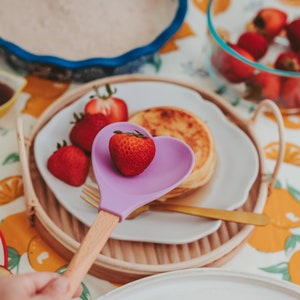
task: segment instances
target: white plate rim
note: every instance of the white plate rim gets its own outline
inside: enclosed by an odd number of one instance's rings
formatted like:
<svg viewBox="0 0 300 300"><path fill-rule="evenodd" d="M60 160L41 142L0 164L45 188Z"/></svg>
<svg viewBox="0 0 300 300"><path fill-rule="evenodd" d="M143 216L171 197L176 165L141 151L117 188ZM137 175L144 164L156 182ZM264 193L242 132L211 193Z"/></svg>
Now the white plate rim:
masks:
<svg viewBox="0 0 300 300"><path fill-rule="evenodd" d="M205 268L196 268L172 271L164 273L161 273L142 278L119 287L96 299L99 300L112 299L116 300L134 296L136 292L144 294L147 299L155 300L146 296L154 292L156 297L160 294L156 291L162 287L169 292L167 299L183 299L176 296L176 289L179 288L183 289L185 294L186 299L200 299L198 294L198 298L192 297L196 295L188 293L191 281L197 281L197 285L193 283L193 292L198 291L200 294L207 281L212 285L222 281L226 281L226 283L240 284L241 286L238 297L242 295L247 296L247 288L249 287L255 289L255 287L259 287L267 293L278 293L278 298L288 294L296 298L288 298L291 299L299 299L300 295L300 287L290 282L257 274L223 268ZM231 298L238 295L227 284L227 288L220 291L224 293L222 299L226 300L230 300L241 299L239 298ZM220 298L215 298L216 296L212 294L205 300L219 300ZM266 300L259 294L256 295L259 296L255 299L262 300Z"/></svg>

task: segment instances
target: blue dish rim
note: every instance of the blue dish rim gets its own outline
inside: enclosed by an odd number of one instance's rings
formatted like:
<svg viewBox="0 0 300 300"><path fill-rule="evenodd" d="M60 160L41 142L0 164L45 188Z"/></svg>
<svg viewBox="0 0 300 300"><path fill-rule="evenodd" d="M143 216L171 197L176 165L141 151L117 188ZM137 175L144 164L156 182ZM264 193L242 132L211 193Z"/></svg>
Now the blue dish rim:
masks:
<svg viewBox="0 0 300 300"><path fill-rule="evenodd" d="M231 48L221 37L214 28L212 18L213 4L214 0L210 0L207 9L207 20L208 28L213 37L220 46L222 48L236 58L251 66L260 70L280 76L291 77L300 77L300 72L293 72L285 71L266 66L256 62L253 62L247 59Z"/></svg>
<svg viewBox="0 0 300 300"><path fill-rule="evenodd" d="M54 56L33 54L23 49L19 46L11 42L5 40L0 37L0 48L10 52L28 63L34 63L55 65L67 69L78 69L101 66L102 67L117 67L125 64L142 56L145 56L157 52L168 40L174 33L176 33L183 23L187 10L188 4L188 0L178 0L178 7L175 16L169 26L151 42L147 45L136 48L116 57L106 58L102 57L85 59L76 61L64 59Z"/></svg>

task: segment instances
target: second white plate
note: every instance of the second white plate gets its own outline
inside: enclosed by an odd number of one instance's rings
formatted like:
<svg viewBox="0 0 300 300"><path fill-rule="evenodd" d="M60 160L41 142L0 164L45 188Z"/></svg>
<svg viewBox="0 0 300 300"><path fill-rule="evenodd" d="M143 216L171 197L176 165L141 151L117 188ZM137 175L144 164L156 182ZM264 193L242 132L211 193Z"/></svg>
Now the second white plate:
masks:
<svg viewBox="0 0 300 300"><path fill-rule="evenodd" d="M140 110L156 106L170 106L181 107L192 112L205 121L211 130L215 140L217 152L217 166L212 180L204 187L197 190L191 194L182 198L177 201L189 205L227 209L234 209L240 207L246 200L250 189L258 173L258 155L253 144L247 135L239 128L227 120L219 108L212 103L203 99L199 94L192 90L178 85L162 82L141 81L113 84L117 91L116 97L123 98L127 103L130 115ZM80 199L81 188L72 187L55 178L47 169L46 164L48 158L55 149L57 142L68 139L74 112L78 113L83 111L84 106L93 92L87 94L56 114L41 130L35 138L34 150L36 162L40 172L45 181L60 202L68 211L85 224L89 226L93 223L98 211ZM159 212L145 212L133 220L126 220L118 225L110 237L122 240L139 241L170 244L179 244L188 243L199 239L213 232L219 228L221 221L173 213Z"/></svg>
<svg viewBox="0 0 300 300"><path fill-rule="evenodd" d="M300 298L300 288L295 284L281 280L268 278L255 274L250 274L222 269L207 268L201 269L192 269L169 272L155 275L135 281L116 289L101 297L97 300L119 300L134 299L153 300L160 299L181 300L185 299L194 300L202 299L209 300L254 300L264 300L268 299L277 300L296 300Z"/></svg>

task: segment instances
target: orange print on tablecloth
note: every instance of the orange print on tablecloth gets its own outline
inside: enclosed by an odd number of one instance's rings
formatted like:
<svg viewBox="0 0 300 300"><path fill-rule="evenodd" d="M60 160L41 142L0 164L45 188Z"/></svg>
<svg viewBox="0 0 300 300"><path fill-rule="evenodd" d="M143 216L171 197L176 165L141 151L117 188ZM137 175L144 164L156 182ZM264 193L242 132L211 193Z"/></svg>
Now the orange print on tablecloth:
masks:
<svg viewBox="0 0 300 300"><path fill-rule="evenodd" d="M214 13L217 14L227 10L231 3L231 0L217 0L219 1L215 1L214 9ZM206 13L209 0L193 0L193 2L196 8L205 13Z"/></svg>
<svg viewBox="0 0 300 300"><path fill-rule="evenodd" d="M293 194L298 195L299 191L288 185L288 189L279 188L275 188L267 200L265 207L263 212L270 217L270 224L264 227L256 227L249 241L249 244L259 251L274 252L285 250L285 244L287 239L292 236L290 229L300 227L300 204L297 199Z"/></svg>
<svg viewBox="0 0 300 300"><path fill-rule="evenodd" d="M285 145L285 150L283 162L290 164L297 166L300 166L300 146L296 145L296 144L288 142L286 142ZM279 148L279 143L277 142L272 142L264 147L265 154L267 159L277 160Z"/></svg>
<svg viewBox="0 0 300 300"><path fill-rule="evenodd" d="M24 195L24 192L22 178L22 177L17 175L15 176L10 176L0 181L0 206L11 202Z"/></svg>
<svg viewBox="0 0 300 300"><path fill-rule="evenodd" d="M37 233L36 229L31 225L29 221L25 212L22 212L10 215L3 219L0 223L0 229L4 236L6 243L7 247L13 248L19 256L27 252L27 248L30 241Z"/></svg>
<svg viewBox="0 0 300 300"><path fill-rule="evenodd" d="M299 193L291 187L288 187L288 189L278 188L274 189L272 193L267 200L264 210L264 213L270 217L270 224L277 227L282 229L287 228L287 229L292 228L300 227L300 202L294 197L292 193Z"/></svg>
<svg viewBox="0 0 300 300"><path fill-rule="evenodd" d="M298 6L299 8L300 4L299 0L280 0L278 1L285 5L296 6Z"/></svg>
<svg viewBox="0 0 300 300"><path fill-rule="evenodd" d="M286 129L300 129L300 113L296 114L284 114L282 115L283 119L283 122ZM268 118L272 120L276 123L277 123L277 121L273 113L267 112L265 112L264 115Z"/></svg>
<svg viewBox="0 0 300 300"><path fill-rule="evenodd" d="M22 113L31 115L36 118L40 116L40 115L50 104L59 97L66 92L70 85L70 83L66 83L55 81L48 80L32 76L26 76L27 84L23 90L24 93L28 93L30 96L26 103L25 107L22 111Z"/></svg>
<svg viewBox="0 0 300 300"><path fill-rule="evenodd" d="M37 271L50 271L55 272L61 267L67 264L67 261L60 257L53 249L49 247L41 237L37 235L32 238L28 246L28 259L33 269Z"/></svg>
<svg viewBox="0 0 300 300"><path fill-rule="evenodd" d="M289 229L283 229L276 227L271 224L264 226L257 226L253 231L248 242L252 247L259 251L271 253L281 251L285 249L285 245L286 241L292 234Z"/></svg>
<svg viewBox="0 0 300 300"><path fill-rule="evenodd" d="M13 256L9 256L9 260L10 268L12 269L18 266L20 259L23 254L27 253L28 260L32 268L37 271L55 271L65 265L66 261L56 254L54 250L44 242L35 228L31 225L25 212L9 215L0 222L0 229L5 239L7 247L14 251L8 251Z"/></svg>
<svg viewBox="0 0 300 300"><path fill-rule="evenodd" d="M194 36L195 34L194 32L188 23L183 23L181 27L174 36L169 39L169 40L159 51L160 54L163 54L178 50L178 47L176 43L177 40L185 38L190 36Z"/></svg>
<svg viewBox="0 0 300 300"><path fill-rule="evenodd" d="M290 277L291 282L295 283L300 285L300 250L294 252L290 258L288 264L288 270Z"/></svg>

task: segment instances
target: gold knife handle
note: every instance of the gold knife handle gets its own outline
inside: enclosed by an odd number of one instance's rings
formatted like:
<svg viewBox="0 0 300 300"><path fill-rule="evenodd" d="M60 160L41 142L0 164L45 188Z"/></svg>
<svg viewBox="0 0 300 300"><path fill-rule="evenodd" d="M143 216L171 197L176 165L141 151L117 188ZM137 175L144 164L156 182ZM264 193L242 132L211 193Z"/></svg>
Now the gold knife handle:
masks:
<svg viewBox="0 0 300 300"><path fill-rule="evenodd" d="M191 215L210 218L213 219L236 222L240 223L253 225L260 226L266 226L269 222L269 217L264 214L258 213L241 211L229 210L218 209L197 207L173 204L161 203L151 203L150 210L161 211L169 211L181 213Z"/></svg>

